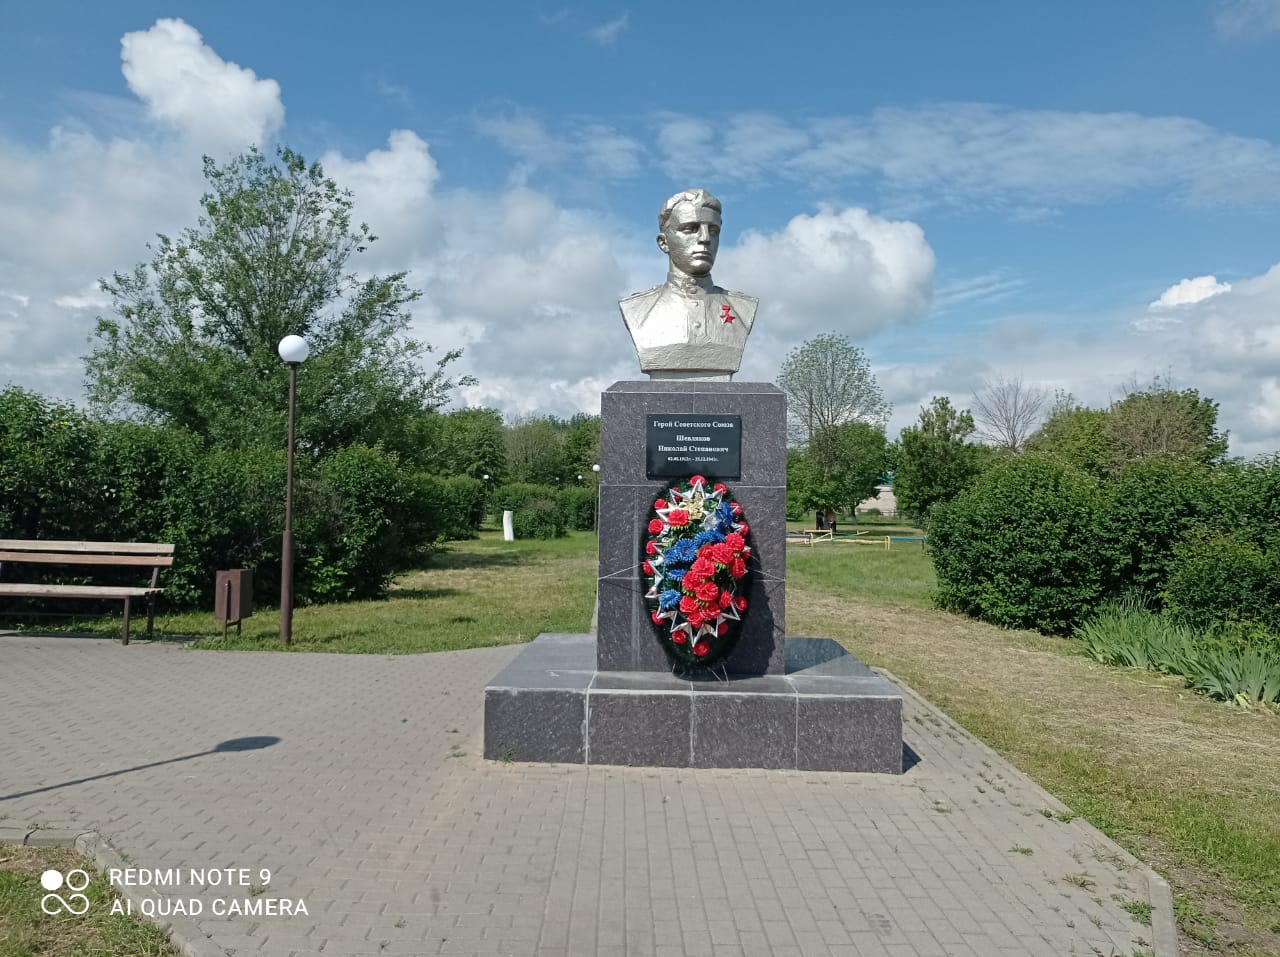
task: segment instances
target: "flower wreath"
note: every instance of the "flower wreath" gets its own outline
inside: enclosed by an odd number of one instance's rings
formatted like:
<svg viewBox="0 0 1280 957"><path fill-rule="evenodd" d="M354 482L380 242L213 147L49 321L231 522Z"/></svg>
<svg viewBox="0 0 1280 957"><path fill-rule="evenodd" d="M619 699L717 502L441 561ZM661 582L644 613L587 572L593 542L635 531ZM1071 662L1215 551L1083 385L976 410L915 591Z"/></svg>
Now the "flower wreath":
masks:
<svg viewBox="0 0 1280 957"><path fill-rule="evenodd" d="M724 658L731 650L748 604L743 589L751 549L745 542L749 531L739 503L732 501L726 486L718 482L708 491L706 479L697 474L654 502L654 517L648 522L643 571L650 586L645 594L654 624L659 628L668 651L677 662L707 667Z"/></svg>

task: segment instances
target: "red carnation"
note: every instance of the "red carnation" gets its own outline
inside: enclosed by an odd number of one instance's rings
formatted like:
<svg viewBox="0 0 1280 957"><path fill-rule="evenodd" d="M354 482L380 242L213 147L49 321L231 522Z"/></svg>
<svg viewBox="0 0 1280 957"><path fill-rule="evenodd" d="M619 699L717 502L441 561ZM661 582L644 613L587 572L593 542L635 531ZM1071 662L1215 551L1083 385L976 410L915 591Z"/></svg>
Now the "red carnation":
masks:
<svg viewBox="0 0 1280 957"><path fill-rule="evenodd" d="M722 483L716 483L713 490L719 493L723 493L727 492L727 487Z"/></svg>
<svg viewBox="0 0 1280 957"><path fill-rule="evenodd" d="M737 596L734 600L734 605L737 611L741 613L746 610L748 603L745 596Z"/></svg>
<svg viewBox="0 0 1280 957"><path fill-rule="evenodd" d="M699 657L704 657L710 653L710 647L706 641L698 641L693 647L693 653Z"/></svg>
<svg viewBox="0 0 1280 957"><path fill-rule="evenodd" d="M704 618L699 612L694 612L688 616L688 623L694 628L700 628L704 622Z"/></svg>
<svg viewBox="0 0 1280 957"><path fill-rule="evenodd" d="M664 499L658 498L654 503L654 509L662 509L667 507L667 503Z"/></svg>
<svg viewBox="0 0 1280 957"><path fill-rule="evenodd" d="M722 622L717 625L716 630L717 635L722 637L728 632L729 628L728 622Z"/></svg>
<svg viewBox="0 0 1280 957"><path fill-rule="evenodd" d="M662 624L664 619L659 611L656 610L651 613L651 618L654 624Z"/></svg>
<svg viewBox="0 0 1280 957"><path fill-rule="evenodd" d="M654 570L652 564L646 560L642 565L642 570L646 575L653 574Z"/></svg>
<svg viewBox="0 0 1280 957"><path fill-rule="evenodd" d="M715 574L715 565L710 559L701 554L698 558L693 562L686 576L686 580L691 575L696 579L702 579L710 577Z"/></svg>
<svg viewBox="0 0 1280 957"><path fill-rule="evenodd" d="M676 508L672 508L668 514L668 523L673 527L682 527L688 524L689 520L689 514L687 510Z"/></svg>
<svg viewBox="0 0 1280 957"><path fill-rule="evenodd" d="M681 599L679 605L679 609L687 615L695 612L698 608L698 603L696 597L689 595L684 595Z"/></svg>
<svg viewBox="0 0 1280 957"><path fill-rule="evenodd" d="M746 573L747 569L746 562L741 558L734 558L730 566L730 573L735 578L742 578Z"/></svg>
<svg viewBox="0 0 1280 957"><path fill-rule="evenodd" d="M732 513L736 516L742 515L742 507L736 501L731 503L731 507Z"/></svg>
<svg viewBox="0 0 1280 957"><path fill-rule="evenodd" d="M748 525L744 522L738 527L737 532L744 538L747 536L750 530Z"/></svg>
<svg viewBox="0 0 1280 957"><path fill-rule="evenodd" d="M695 475L689 480L691 486L705 485L706 479L700 475Z"/></svg>
<svg viewBox="0 0 1280 957"><path fill-rule="evenodd" d="M671 638L674 643L681 646L687 642L687 633L682 630L680 631L676 631L671 634Z"/></svg>
<svg viewBox="0 0 1280 957"><path fill-rule="evenodd" d="M719 587L711 580L697 587L696 594L698 599L703 602L709 603L718 601L720 593Z"/></svg>
<svg viewBox="0 0 1280 957"><path fill-rule="evenodd" d="M745 546L745 540L741 535L735 532L731 532L726 535L724 544L728 546L730 550L736 553L741 551Z"/></svg>
<svg viewBox="0 0 1280 957"><path fill-rule="evenodd" d="M733 599L731 594L727 591L722 591L718 600L721 608L728 608L732 603Z"/></svg>
<svg viewBox="0 0 1280 957"><path fill-rule="evenodd" d="M661 533L664 528L663 522L659 519L655 518L650 521L648 525L648 530L649 534L654 535Z"/></svg>
<svg viewBox="0 0 1280 957"><path fill-rule="evenodd" d="M657 548L656 544L652 541L646 542L645 551L647 555L655 555L657 552Z"/></svg>
<svg viewBox="0 0 1280 957"><path fill-rule="evenodd" d="M727 543L717 543L710 547L710 558L719 565L729 565L735 558L735 550L729 547Z"/></svg>

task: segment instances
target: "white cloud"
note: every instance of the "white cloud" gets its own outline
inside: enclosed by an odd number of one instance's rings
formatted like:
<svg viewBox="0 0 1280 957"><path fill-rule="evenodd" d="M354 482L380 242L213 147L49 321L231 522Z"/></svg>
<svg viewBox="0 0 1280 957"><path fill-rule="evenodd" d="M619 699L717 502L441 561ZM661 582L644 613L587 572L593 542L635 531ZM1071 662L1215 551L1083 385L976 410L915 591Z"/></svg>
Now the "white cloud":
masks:
<svg viewBox="0 0 1280 957"><path fill-rule="evenodd" d="M658 117L657 140L664 172L676 179L825 182L874 181L890 198L908 208L936 205L1001 207L1021 216L1043 217L1059 205L1099 203L1130 192L1155 188L1172 191L1186 202L1199 205L1273 202L1280 193L1280 148L1266 141L1225 133L1196 120L1176 116L1027 110L982 103L943 103L911 108L880 108L866 115L798 119L755 113L732 115L712 123L703 118L666 114Z"/></svg>
<svg viewBox="0 0 1280 957"><path fill-rule="evenodd" d="M619 37L627 28L629 24L629 15L625 12L619 17L601 24L588 31L588 35L594 42L603 46L613 46Z"/></svg>
<svg viewBox="0 0 1280 957"><path fill-rule="evenodd" d="M522 161L515 179L522 184L534 170L563 167L571 170L576 177L586 172L606 181L634 176L640 171L645 150L639 141L602 122L579 122L560 132L552 132L541 119L529 113L518 112L510 114L480 117L475 120L476 129L496 142L507 152Z"/></svg>
<svg viewBox="0 0 1280 957"><path fill-rule="evenodd" d="M260 80L253 71L223 60L203 42L200 33L180 19L160 19L148 30L125 34L122 40L123 72L131 90L145 103L152 117L175 128L206 149L236 150L245 146L265 143L283 123L284 111L278 84L271 79Z"/></svg>
<svg viewBox="0 0 1280 957"><path fill-rule="evenodd" d="M796 216L780 231L772 234L749 230L736 246L722 250L717 271L721 284L740 286L766 303L767 328L777 334L797 342L818 331L829 329L861 337L886 325L922 317L931 303L935 259L921 229L916 223L882 219L861 208L836 209L824 207L814 214Z"/></svg>
<svg viewBox="0 0 1280 957"><path fill-rule="evenodd" d="M1159 298L1149 304L1150 310L1167 310L1200 302L1210 297L1231 291L1230 283L1219 283L1215 276L1209 275L1184 279L1164 291Z"/></svg>
<svg viewBox="0 0 1280 957"><path fill-rule="evenodd" d="M1219 9L1215 17L1215 23L1220 33L1230 37L1239 36L1248 33L1260 33L1280 31L1280 0L1226 0L1219 5Z"/></svg>
<svg viewBox="0 0 1280 957"><path fill-rule="evenodd" d="M949 395L958 408L972 408L974 394L985 380L1018 375L1027 386L1069 392L1081 403L1101 409L1123 396L1129 383L1149 381L1158 374L1176 389L1193 388L1219 404L1218 426L1230 432L1231 454L1247 457L1280 451L1280 267L1280 263L1261 275L1239 280L1226 289L1164 313L1171 318L1153 323L1149 309L1138 302L1103 314L1014 314L993 318L980 329L951 329L937 314L913 330L910 343L901 334L880 336L869 353L882 361L872 367L894 410L888 426L891 436L914 421L933 395ZM931 342L931 349L922 350L920 340Z"/></svg>
<svg viewBox="0 0 1280 957"><path fill-rule="evenodd" d="M432 242L434 219L434 190L439 178L439 170L426 142L410 130L393 130L389 135L387 149L371 151L359 160L351 160L332 150L320 158L326 174L355 195L354 219L369 224L379 241L371 249L370 259L376 264L389 255L400 263Z"/></svg>

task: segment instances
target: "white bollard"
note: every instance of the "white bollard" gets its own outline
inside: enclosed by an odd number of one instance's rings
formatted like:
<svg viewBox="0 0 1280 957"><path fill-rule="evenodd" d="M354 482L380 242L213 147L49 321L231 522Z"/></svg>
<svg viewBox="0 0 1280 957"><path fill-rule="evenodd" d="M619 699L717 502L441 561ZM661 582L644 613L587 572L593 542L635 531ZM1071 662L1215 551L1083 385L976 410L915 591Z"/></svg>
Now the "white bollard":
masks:
<svg viewBox="0 0 1280 957"><path fill-rule="evenodd" d="M514 541L513 516L513 511L509 510L504 510L503 515L503 537L504 541Z"/></svg>

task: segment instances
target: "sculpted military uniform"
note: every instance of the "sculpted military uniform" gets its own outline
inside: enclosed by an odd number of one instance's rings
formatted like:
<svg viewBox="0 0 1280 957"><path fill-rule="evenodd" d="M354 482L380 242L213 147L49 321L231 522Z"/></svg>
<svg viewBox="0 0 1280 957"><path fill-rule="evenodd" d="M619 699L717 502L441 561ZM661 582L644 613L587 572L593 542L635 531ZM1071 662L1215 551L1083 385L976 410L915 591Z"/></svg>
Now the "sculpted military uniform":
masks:
<svg viewBox="0 0 1280 957"><path fill-rule="evenodd" d="M727 291L707 280L664 284L623 299L618 304L639 356L641 371L656 377L682 377L680 373L730 375L738 370L746 341L754 319L759 300L745 294Z"/></svg>

